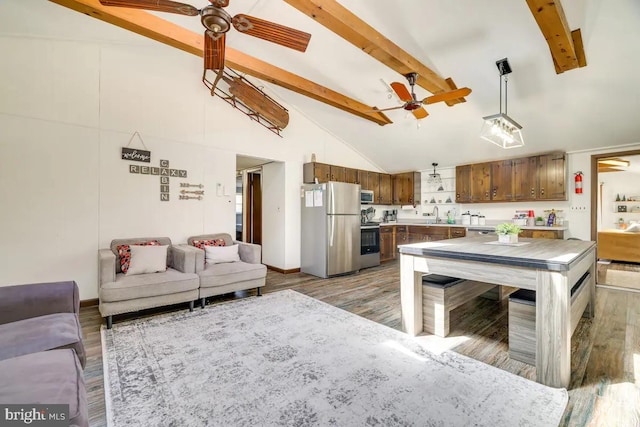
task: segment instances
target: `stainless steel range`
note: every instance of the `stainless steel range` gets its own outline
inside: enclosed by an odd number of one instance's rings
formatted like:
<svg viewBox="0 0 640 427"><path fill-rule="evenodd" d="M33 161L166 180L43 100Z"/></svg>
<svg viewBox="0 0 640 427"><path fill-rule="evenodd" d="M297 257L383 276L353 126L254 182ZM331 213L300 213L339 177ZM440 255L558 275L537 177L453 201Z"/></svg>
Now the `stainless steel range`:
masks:
<svg viewBox="0 0 640 427"><path fill-rule="evenodd" d="M372 267L380 265L380 224L373 222L365 222L360 225L361 235L361 246L360 267L363 268Z"/></svg>

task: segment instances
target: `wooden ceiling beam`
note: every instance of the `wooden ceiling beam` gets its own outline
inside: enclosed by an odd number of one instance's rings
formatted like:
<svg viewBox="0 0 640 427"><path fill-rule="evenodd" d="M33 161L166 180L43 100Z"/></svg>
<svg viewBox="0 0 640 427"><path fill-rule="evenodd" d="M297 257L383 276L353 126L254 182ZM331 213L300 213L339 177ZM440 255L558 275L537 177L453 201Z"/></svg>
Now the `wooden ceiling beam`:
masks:
<svg viewBox="0 0 640 427"><path fill-rule="evenodd" d="M184 28L142 10L119 7L109 7L101 5L98 0L49 0L58 4L92 17L128 30L192 54L202 57L204 48L203 33L197 33ZM384 113L376 112L374 108L323 86L256 58L226 46L225 65L235 70L288 89L383 126L392 122Z"/></svg>
<svg viewBox="0 0 640 427"><path fill-rule="evenodd" d="M283 0L287 3L310 17L325 27L393 70L404 76L414 71L419 75L416 84L435 95L455 88L453 81L449 84L447 80L436 73L376 30L371 26L334 0ZM461 102L465 102L464 98L448 102L448 106Z"/></svg>
<svg viewBox="0 0 640 427"><path fill-rule="evenodd" d="M555 69L557 74L577 68L586 66L586 57L584 51L580 29L570 31L560 0L526 0L529 7L550 49Z"/></svg>

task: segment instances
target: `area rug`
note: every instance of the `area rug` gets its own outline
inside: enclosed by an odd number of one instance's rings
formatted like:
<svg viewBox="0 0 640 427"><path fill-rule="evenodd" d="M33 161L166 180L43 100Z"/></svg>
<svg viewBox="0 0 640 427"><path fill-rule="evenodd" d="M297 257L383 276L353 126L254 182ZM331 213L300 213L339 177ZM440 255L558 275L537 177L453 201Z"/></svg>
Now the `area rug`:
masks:
<svg viewBox="0 0 640 427"><path fill-rule="evenodd" d="M111 330L102 329L107 421L110 426L504 426L557 426L568 401L567 390L550 388L452 352L431 353L405 334L290 290L218 304L192 312L180 312L115 324Z"/></svg>

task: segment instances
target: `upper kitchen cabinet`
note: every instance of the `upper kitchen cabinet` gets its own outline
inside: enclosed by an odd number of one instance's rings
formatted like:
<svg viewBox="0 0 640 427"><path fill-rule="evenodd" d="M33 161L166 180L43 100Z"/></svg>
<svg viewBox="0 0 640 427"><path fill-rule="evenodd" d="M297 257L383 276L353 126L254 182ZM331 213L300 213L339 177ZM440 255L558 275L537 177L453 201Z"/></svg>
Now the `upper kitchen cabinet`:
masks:
<svg viewBox="0 0 640 427"><path fill-rule="evenodd" d="M406 172L406 173L393 174L393 204L398 205L420 205L421 185L421 174L418 172Z"/></svg>
<svg viewBox="0 0 640 427"><path fill-rule="evenodd" d="M506 160L502 161L491 162L491 201L511 201L513 198L513 187L512 164L512 160Z"/></svg>
<svg viewBox="0 0 640 427"><path fill-rule="evenodd" d="M379 203L380 197L380 173L369 171L367 171L367 183L366 187L361 185L361 189L373 191L374 195L374 203Z"/></svg>
<svg viewBox="0 0 640 427"><path fill-rule="evenodd" d="M359 178L359 174L357 169L348 168L344 168L345 170L344 174L345 178L345 182L355 184L360 184Z"/></svg>
<svg viewBox="0 0 640 427"><path fill-rule="evenodd" d="M388 205L393 204L393 195L392 176L389 174L379 174L379 204Z"/></svg>
<svg viewBox="0 0 640 427"><path fill-rule="evenodd" d="M332 180L331 177L331 165L315 162L305 163L303 166L303 179L304 183L315 183L315 179L317 179L318 183L324 183Z"/></svg>
<svg viewBox="0 0 640 427"><path fill-rule="evenodd" d="M456 193L455 198L457 203L471 203L471 165L464 165L462 166L456 166Z"/></svg>
<svg viewBox="0 0 640 427"><path fill-rule="evenodd" d="M565 181L566 183L566 165L564 153L556 153L554 154L542 155L538 156L538 166L537 170L538 186L538 200L567 200Z"/></svg>
<svg viewBox="0 0 640 427"><path fill-rule="evenodd" d="M331 181L342 182L346 182L345 177L345 170L346 168L342 166L330 165L330 173Z"/></svg>
<svg viewBox="0 0 640 427"><path fill-rule="evenodd" d="M488 163L472 164L471 167L471 202L482 202L491 201L491 179L492 163L486 162Z"/></svg>
<svg viewBox="0 0 640 427"><path fill-rule="evenodd" d="M531 201L537 199L537 174L538 158L534 156L534 157L521 158L512 160L513 186L513 201Z"/></svg>

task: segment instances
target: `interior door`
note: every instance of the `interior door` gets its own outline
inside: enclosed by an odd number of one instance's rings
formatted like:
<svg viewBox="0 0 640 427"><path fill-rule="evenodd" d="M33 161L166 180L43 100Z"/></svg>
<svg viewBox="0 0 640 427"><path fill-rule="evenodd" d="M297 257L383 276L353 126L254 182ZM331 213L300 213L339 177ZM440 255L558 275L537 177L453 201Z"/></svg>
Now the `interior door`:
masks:
<svg viewBox="0 0 640 427"><path fill-rule="evenodd" d="M248 188L247 229L247 242L262 245L262 202L261 179L261 174L258 172L248 172Z"/></svg>

